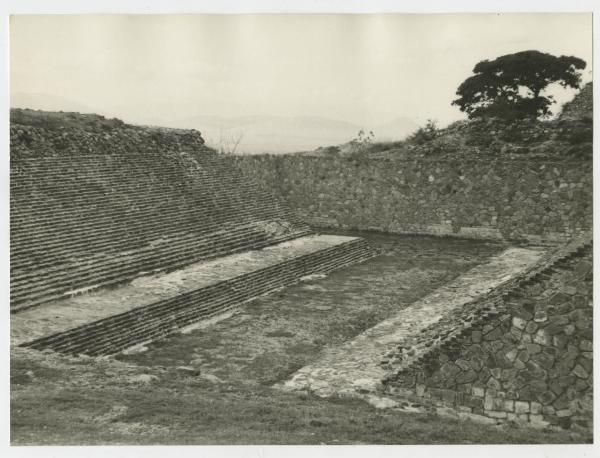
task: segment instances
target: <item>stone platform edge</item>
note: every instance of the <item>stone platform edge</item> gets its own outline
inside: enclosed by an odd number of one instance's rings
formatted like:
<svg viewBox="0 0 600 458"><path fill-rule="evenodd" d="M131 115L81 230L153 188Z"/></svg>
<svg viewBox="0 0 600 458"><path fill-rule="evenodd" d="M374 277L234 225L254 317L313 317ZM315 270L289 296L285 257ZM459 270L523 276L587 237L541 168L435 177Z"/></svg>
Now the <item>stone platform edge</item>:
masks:
<svg viewBox="0 0 600 458"><path fill-rule="evenodd" d="M472 347L478 346L469 342L495 341L504 338L518 338L515 346L523 341L520 336L535 331L528 328L531 323L553 326L559 331L568 327L563 316L551 317L544 311L537 311L527 320L518 313L533 314L532 310L519 312L512 303L521 298L521 289L533 287L539 283L542 291L544 281L555 281L551 277L571 268L566 265L586 256L591 258L592 234L587 233L552 251L538 261L535 266L501 287L472 304L467 310L460 311L441 323L425 329L417 341L401 343L393 362L385 359L380 362L388 371L382 382L380 393L390 397L386 402L395 407L403 404L433 406L447 415L469 418L478 421L497 424L508 421L539 428L568 428L575 422L586 430L591 426L590 410L591 405L587 399L591 394L587 387L591 386L592 348L591 321L584 329L579 326L587 321L583 312L587 304L591 313L591 302L568 313L570 319L579 319L575 326L571 323L572 333L584 336L576 339L577 350L571 359L572 348L568 348L569 362L557 359L558 370L550 362L541 366L531 363L536 355L530 356L521 366L540 373L530 381L537 387L550 386L549 391L532 392L530 397L510 396L504 385L512 383L517 362L522 361L521 352L507 353L506 369L498 369L491 375L503 385L497 387L489 382L483 386L474 383L472 389L437 388L431 377L439 377L448 363L462 367ZM549 338L545 328L541 327L530 339L532 347L540 346L544 355L544 348L560 346L562 341ZM557 394L548 399L546 395L555 390L550 372L568 373L558 379L559 384L569 378L569 393ZM484 336L485 324L489 324L488 334L501 330L497 323L509 322L510 330L493 337ZM472 386L462 371L456 378L459 388ZM477 336L482 336L483 341L471 334L472 329L477 330ZM433 334L445 336L438 341ZM575 281L579 281L577 276L569 275ZM560 291L553 296L566 295ZM521 393L517 385L515 392ZM530 296L522 296L528 301Z"/></svg>
<svg viewBox="0 0 600 458"><path fill-rule="evenodd" d="M42 350L46 349L73 355L82 354L97 356L113 354L138 344L164 337L184 327L225 312L255 299L299 282L307 275L325 274L342 267L365 261L380 254L363 239L344 237L341 243L336 243L325 248L298 256L221 281L218 281L195 290L157 301L59 332L20 342L13 341L13 345ZM283 246L291 242L283 242Z"/></svg>
<svg viewBox="0 0 600 458"><path fill-rule="evenodd" d="M420 332L418 339L403 347L400 352L404 356L399 358L400 362L395 368L392 363L386 368L395 373L410 369L414 365L420 364L429 358L431 354L436 353L478 324L490 317L499 315L507 310L505 300L520 288L532 283L552 269L555 264L575 256L592 243L592 236L588 233L569 242L547 253L534 265L507 282L495 288L484 296L469 303L463 308L455 311L444 318L443 322L439 322L425 328ZM442 339L431 339L432 334L443 335Z"/></svg>

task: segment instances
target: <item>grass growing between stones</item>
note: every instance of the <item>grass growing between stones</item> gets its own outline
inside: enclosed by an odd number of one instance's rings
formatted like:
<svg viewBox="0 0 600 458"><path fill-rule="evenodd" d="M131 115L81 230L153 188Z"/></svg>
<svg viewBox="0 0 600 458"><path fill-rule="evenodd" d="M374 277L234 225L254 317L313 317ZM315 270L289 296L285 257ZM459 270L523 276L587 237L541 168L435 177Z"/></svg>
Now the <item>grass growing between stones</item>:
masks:
<svg viewBox="0 0 600 458"><path fill-rule="evenodd" d="M382 256L371 261L336 272L324 279L314 279L246 305L234 316L206 327L150 344L146 352L107 358L74 358L13 348L11 363L11 441L15 444L321 444L545 443L586 442L589 438L567 432L548 432L506 427L492 427L425 414L411 414L390 410L378 410L361 400L337 398L319 399L307 393L293 394L279 391L270 387L317 358L323 348L339 345L495 254L503 248L499 245L467 241L365 234L382 250Z"/></svg>

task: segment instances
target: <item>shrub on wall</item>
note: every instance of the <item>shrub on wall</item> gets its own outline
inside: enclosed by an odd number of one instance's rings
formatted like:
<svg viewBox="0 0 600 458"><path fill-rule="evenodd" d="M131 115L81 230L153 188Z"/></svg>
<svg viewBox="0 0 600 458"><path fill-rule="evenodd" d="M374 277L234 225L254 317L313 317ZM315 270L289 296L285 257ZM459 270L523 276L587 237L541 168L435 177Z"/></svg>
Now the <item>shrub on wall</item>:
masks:
<svg viewBox="0 0 600 458"><path fill-rule="evenodd" d="M420 127L408 138L408 142L418 145L422 145L435 139L439 134L439 130L437 126L437 122L434 120L428 119L426 125L422 127Z"/></svg>

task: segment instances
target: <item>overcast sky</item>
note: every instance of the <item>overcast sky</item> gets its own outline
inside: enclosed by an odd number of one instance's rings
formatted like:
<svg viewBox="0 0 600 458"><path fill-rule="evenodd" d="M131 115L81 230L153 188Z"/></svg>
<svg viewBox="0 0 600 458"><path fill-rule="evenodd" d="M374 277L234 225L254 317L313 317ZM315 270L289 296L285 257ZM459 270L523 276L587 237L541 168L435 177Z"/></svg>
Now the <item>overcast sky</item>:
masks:
<svg viewBox="0 0 600 458"><path fill-rule="evenodd" d="M10 21L11 93L44 95L138 123L200 115L235 116L255 115L320 116L362 124L382 123L404 115L419 122L434 117L443 124L462 117L457 108L450 106L458 85L469 76L474 65L480 60L529 49L581 57L589 63L584 79L591 80L592 38L592 14L463 14L434 15L387 14L383 15L157 15L13 16Z"/></svg>

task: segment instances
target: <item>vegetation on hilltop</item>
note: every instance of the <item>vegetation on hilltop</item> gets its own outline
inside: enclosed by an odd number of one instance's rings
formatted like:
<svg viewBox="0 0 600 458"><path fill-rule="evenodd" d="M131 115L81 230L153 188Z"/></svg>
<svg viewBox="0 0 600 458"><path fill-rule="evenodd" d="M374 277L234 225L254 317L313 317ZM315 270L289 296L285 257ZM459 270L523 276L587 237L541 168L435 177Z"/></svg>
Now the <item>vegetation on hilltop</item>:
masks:
<svg viewBox="0 0 600 458"><path fill-rule="evenodd" d="M558 159L588 159L592 157L593 149L593 118L591 117L592 95L591 82L569 104L569 115L551 120L540 120L531 117L513 120L494 117L484 117L455 122L440 130L435 121L430 120L404 140L392 142L378 142L369 137L369 142L362 142L359 149L351 142L345 145L320 147L309 155L342 156L352 159L417 157L427 156L465 158L492 157L550 157Z"/></svg>
<svg viewBox="0 0 600 458"><path fill-rule="evenodd" d="M10 157L34 157L64 155L112 155L131 156L137 154L157 154L179 157L181 151L213 151L204 146L204 140L198 131L126 124L120 119L108 119L98 114L84 114L73 112L55 112L26 109L10 109Z"/></svg>
<svg viewBox="0 0 600 458"><path fill-rule="evenodd" d="M557 56L532 50L501 56L491 61L484 60L476 64L473 70L474 75L466 79L459 87L457 91L458 98L451 103L468 115L470 119L485 117L495 117L509 120L546 117L552 114L550 107L555 101L552 96L543 92L551 83L557 83L564 87L579 88L581 80L581 72L586 66L585 60L572 56Z"/></svg>
<svg viewBox="0 0 600 458"><path fill-rule="evenodd" d="M508 121L495 118L487 118L456 122L443 129L438 128L434 122L430 121L403 141L389 142L375 142L365 143L354 149L347 148L346 145L325 147L316 150L312 155L343 156L352 159L363 159L379 157L397 158L426 156L475 158L482 157L554 157L559 160L576 158L583 159L592 157L593 126L591 118L545 121L531 119Z"/></svg>
<svg viewBox="0 0 600 458"><path fill-rule="evenodd" d="M42 128L50 130L56 130L66 128L72 128L87 129L92 131L103 130L109 130L122 127L126 125L122 120L116 118L108 119L103 116L95 114L84 114L73 112L64 112L60 111L56 112L16 108L10 110L10 120L12 124L16 124Z"/></svg>
<svg viewBox="0 0 600 458"><path fill-rule="evenodd" d="M117 118L107 118L101 115L89 113L38 110L18 108L12 108L10 111L10 120L11 126L28 127L43 129L47 131L82 130L95 134L117 130L123 130L128 129L143 132L166 133L172 132L184 135L193 135L201 137L199 132L194 129L179 129L155 126L145 126L128 124Z"/></svg>

